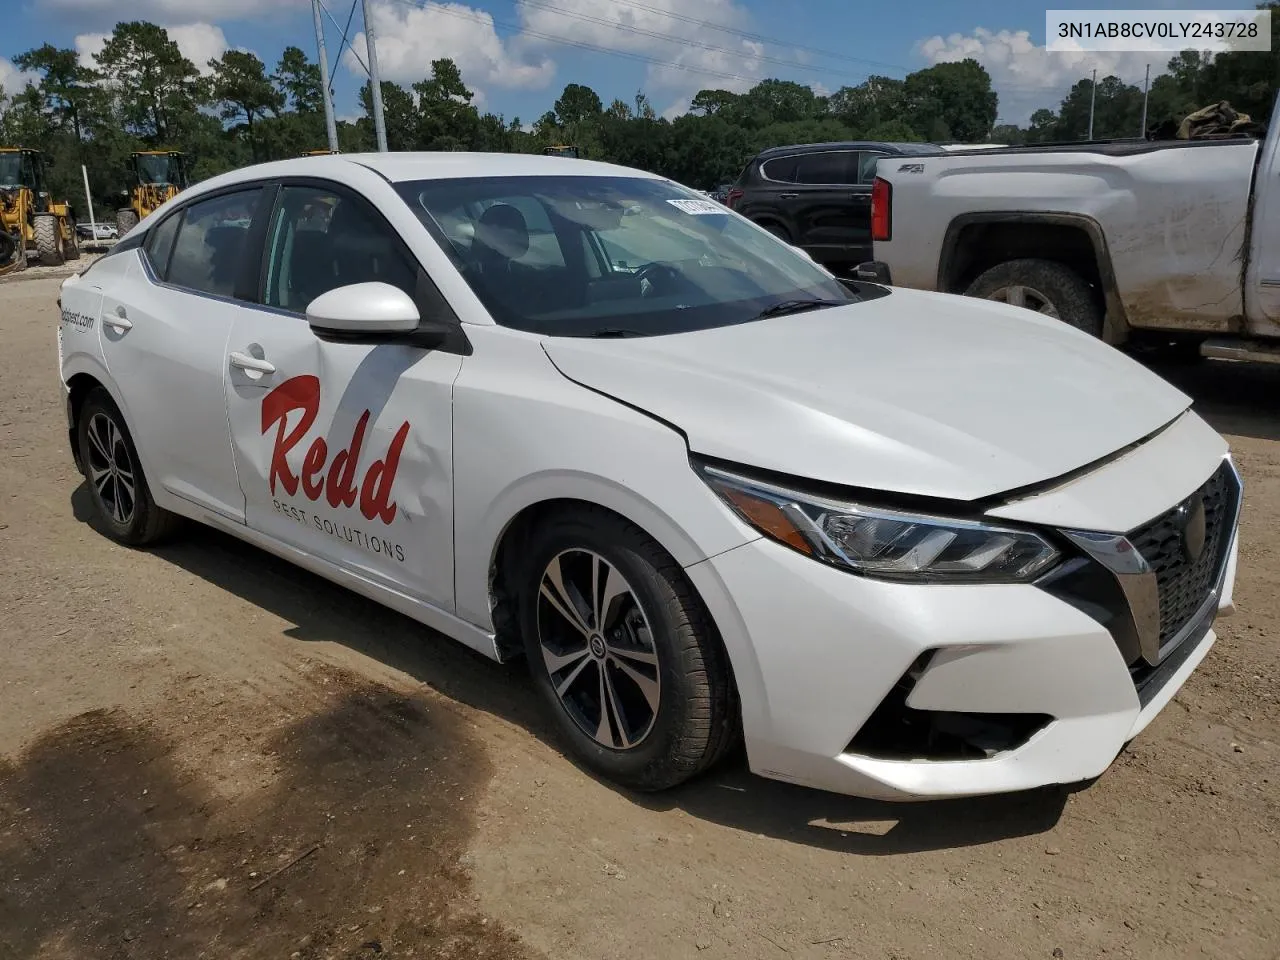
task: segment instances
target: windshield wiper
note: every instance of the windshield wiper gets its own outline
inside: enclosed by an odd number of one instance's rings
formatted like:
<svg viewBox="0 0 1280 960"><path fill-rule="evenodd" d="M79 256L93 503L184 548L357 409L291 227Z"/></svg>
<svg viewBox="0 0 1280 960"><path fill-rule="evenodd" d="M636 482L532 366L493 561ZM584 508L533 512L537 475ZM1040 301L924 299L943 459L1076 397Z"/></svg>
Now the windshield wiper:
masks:
<svg viewBox="0 0 1280 960"><path fill-rule="evenodd" d="M591 338L621 338L645 336L643 332L630 329L620 328L603 328L592 332L589 336Z"/></svg>
<svg viewBox="0 0 1280 960"><path fill-rule="evenodd" d="M847 304L852 301L815 298L784 300L767 307L758 314L754 319L764 319L798 313L811 310Z"/></svg>

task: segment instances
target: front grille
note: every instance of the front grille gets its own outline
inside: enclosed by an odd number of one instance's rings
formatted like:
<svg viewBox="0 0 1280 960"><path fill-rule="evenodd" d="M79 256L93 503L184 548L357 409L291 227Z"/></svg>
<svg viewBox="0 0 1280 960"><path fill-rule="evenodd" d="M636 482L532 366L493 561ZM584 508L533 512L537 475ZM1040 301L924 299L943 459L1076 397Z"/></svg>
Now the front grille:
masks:
<svg viewBox="0 0 1280 960"><path fill-rule="evenodd" d="M1203 604L1217 580L1234 527L1237 496L1236 483L1229 464L1225 461L1207 482L1186 500L1129 535L1129 540L1151 567L1157 578L1159 598L1160 644L1162 648L1184 628ZM1186 550L1185 517L1188 508L1193 508L1198 499L1204 504L1204 546L1197 558L1191 559Z"/></svg>

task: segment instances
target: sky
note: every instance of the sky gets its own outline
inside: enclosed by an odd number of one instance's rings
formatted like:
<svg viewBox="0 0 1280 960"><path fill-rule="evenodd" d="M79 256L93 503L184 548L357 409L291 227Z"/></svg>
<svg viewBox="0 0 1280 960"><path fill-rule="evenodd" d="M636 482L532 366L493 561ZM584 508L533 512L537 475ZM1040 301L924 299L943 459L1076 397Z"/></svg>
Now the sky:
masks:
<svg viewBox="0 0 1280 960"><path fill-rule="evenodd" d="M1168 55L1144 53L1047 53L1044 49L1045 7L1022 0L915 0L911 4L868 0L552 0L474 0L440 3L417 0L368 0L382 78L408 85L428 74L431 59L453 57L482 109L530 123L551 107L566 82L591 86L607 105L615 97L630 102L641 89L659 113L671 117L686 111L692 94L705 87L743 91L767 76L810 84L819 95L859 83L872 73L897 78L935 63L972 57L987 67L999 96L999 122L1024 124L1038 107L1055 108L1072 84L1096 69L1141 86L1148 63L1153 77L1164 70ZM0 87L13 91L24 82L10 58L45 42L78 49L87 63L127 6L129 19L149 19L167 28L184 53L200 67L229 48L251 50L273 68L283 47L296 44L315 59L317 44L309 0L0 0L0 12L16 11L0 38ZM337 115L354 120L367 49L360 0L341 0L323 0L329 15L324 21ZM1203 9L1253 6L1239 0L1145 0L1145 8ZM1092 0L1089 9L1133 8L1139 0L1116 4ZM348 43L341 45L349 21Z"/></svg>

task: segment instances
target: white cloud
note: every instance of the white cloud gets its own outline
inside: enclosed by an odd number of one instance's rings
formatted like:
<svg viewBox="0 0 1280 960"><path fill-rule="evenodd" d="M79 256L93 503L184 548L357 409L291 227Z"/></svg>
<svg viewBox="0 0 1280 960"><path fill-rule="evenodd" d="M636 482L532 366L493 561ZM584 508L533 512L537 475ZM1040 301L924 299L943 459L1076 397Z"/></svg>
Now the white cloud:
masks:
<svg viewBox="0 0 1280 960"><path fill-rule="evenodd" d="M692 15L704 23L740 29L747 20L746 11L731 0L705 0L693 6L685 0L646 0L643 6L620 3L601 4L596 0L558 0L554 7L539 0L538 5L517 0L517 8L524 30L676 64L649 64L645 85L652 92L675 101L663 114L684 113L692 96L702 88L718 88L742 93L764 77L762 44L680 19ZM518 42L531 48L547 48L559 44L525 33Z"/></svg>
<svg viewBox="0 0 1280 960"><path fill-rule="evenodd" d="M209 60L219 58L229 47L225 35L220 27L207 23L188 23L163 27L184 56L191 60L201 73L207 75L211 72L207 65ZM96 67L94 56L102 50L109 35L101 33L78 34L73 40L82 66Z"/></svg>
<svg viewBox="0 0 1280 960"><path fill-rule="evenodd" d="M132 0L127 6L127 18L121 0L37 0L37 7L53 12L112 21L124 19L181 22L258 18L305 5L308 0Z"/></svg>
<svg viewBox="0 0 1280 960"><path fill-rule="evenodd" d="M23 91L28 82L38 82L40 76L33 72L25 72L21 70L8 59L0 56L0 89L7 96L11 98Z"/></svg>
<svg viewBox="0 0 1280 960"><path fill-rule="evenodd" d="M451 58L457 63L465 83L482 99L482 87L487 85L510 88L541 89L549 83L555 72L555 62L547 55L530 56L499 36L495 29L492 16L482 10L455 3L430 3L418 8L386 0L375 0L372 11L380 72L383 79L403 83L412 83L428 77L432 59ZM352 41L352 48L343 55L343 63L353 72L363 77L364 72L355 54L366 59L366 36L361 32Z"/></svg>
<svg viewBox="0 0 1280 960"><path fill-rule="evenodd" d="M814 82L809 84L810 87L816 96L821 98L826 97L830 97L833 91L825 85L820 82Z"/></svg>
<svg viewBox="0 0 1280 960"><path fill-rule="evenodd" d="M1025 124L1035 110L1042 108L1056 110L1074 83L1089 76L1097 68L1099 79L1113 74L1130 83L1142 84L1147 63L1152 67L1152 78L1165 71L1169 55L1134 52L1049 52L1033 41L1028 31L992 30L978 28L969 34L936 35L919 42L918 51L931 65L970 58L977 60L988 70L999 97L999 121Z"/></svg>

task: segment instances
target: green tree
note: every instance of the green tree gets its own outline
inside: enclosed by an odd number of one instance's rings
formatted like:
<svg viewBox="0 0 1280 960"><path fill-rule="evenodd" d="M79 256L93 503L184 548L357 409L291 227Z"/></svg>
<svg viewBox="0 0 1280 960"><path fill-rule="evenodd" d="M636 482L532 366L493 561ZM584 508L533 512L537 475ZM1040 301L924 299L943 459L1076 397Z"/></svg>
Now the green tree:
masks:
<svg viewBox="0 0 1280 960"><path fill-rule="evenodd" d="M218 59L211 59L208 64L212 71L211 90L212 100L220 106L222 119L230 121L244 120L246 136L254 159L259 158L259 147L254 127L256 121L268 113L277 114L284 108L286 99L284 94L274 86L267 74L264 63L253 53L229 49Z"/></svg>
<svg viewBox="0 0 1280 960"><path fill-rule="evenodd" d="M417 139L419 114L411 93L392 81L382 81L380 86L388 149L394 151L404 151L422 149ZM367 82L360 88L358 96L365 115L356 123L361 139L359 147L345 147L341 149L371 150L377 145L372 119L373 115L371 89ZM343 139L340 132L340 146Z"/></svg>
<svg viewBox="0 0 1280 960"><path fill-rule="evenodd" d="M46 43L41 46L19 54L13 58L14 64L23 70L41 74L39 89L44 101L44 109L72 132L77 144L84 138L86 120L97 92L93 84L96 79L94 72L80 65L77 51L69 48L58 48Z"/></svg>
<svg viewBox="0 0 1280 960"><path fill-rule="evenodd" d="M904 81L905 112L912 127L932 141L952 139L962 142L982 142L988 140L998 112L998 97L992 88L990 74L975 60L971 58L960 61L943 63L909 74Z"/></svg>
<svg viewBox="0 0 1280 960"><path fill-rule="evenodd" d="M906 100L904 80L872 75L863 84L842 87L829 97L828 106L831 115L849 127L855 137L869 136L869 131L891 121L904 120Z"/></svg>
<svg viewBox="0 0 1280 960"><path fill-rule="evenodd" d="M596 118L603 112L602 102L597 93L589 87L570 82L564 89L560 97L554 103L554 111L560 125L569 128Z"/></svg>
<svg viewBox="0 0 1280 960"><path fill-rule="evenodd" d="M741 99L739 95L723 89L702 89L692 99L690 112L699 113L705 116L721 115L727 117L739 103Z"/></svg>
<svg viewBox="0 0 1280 960"><path fill-rule="evenodd" d="M199 108L207 102L206 89L194 64L184 56L163 28L145 21L119 23L95 58L111 94L120 119L129 131L155 144L166 144L184 121L191 121Z"/></svg>
<svg viewBox="0 0 1280 960"><path fill-rule="evenodd" d="M285 97L290 108L297 113L316 112L323 110L322 80L319 65L310 61L304 51L295 46L287 46L283 52L271 80Z"/></svg>
<svg viewBox="0 0 1280 960"><path fill-rule="evenodd" d="M417 128L417 139L421 149L440 150L467 149L476 139L480 130L480 116L473 103L474 93L467 87L455 62L448 58L432 61L430 77L413 85L413 91L417 96L418 119Z"/></svg>

